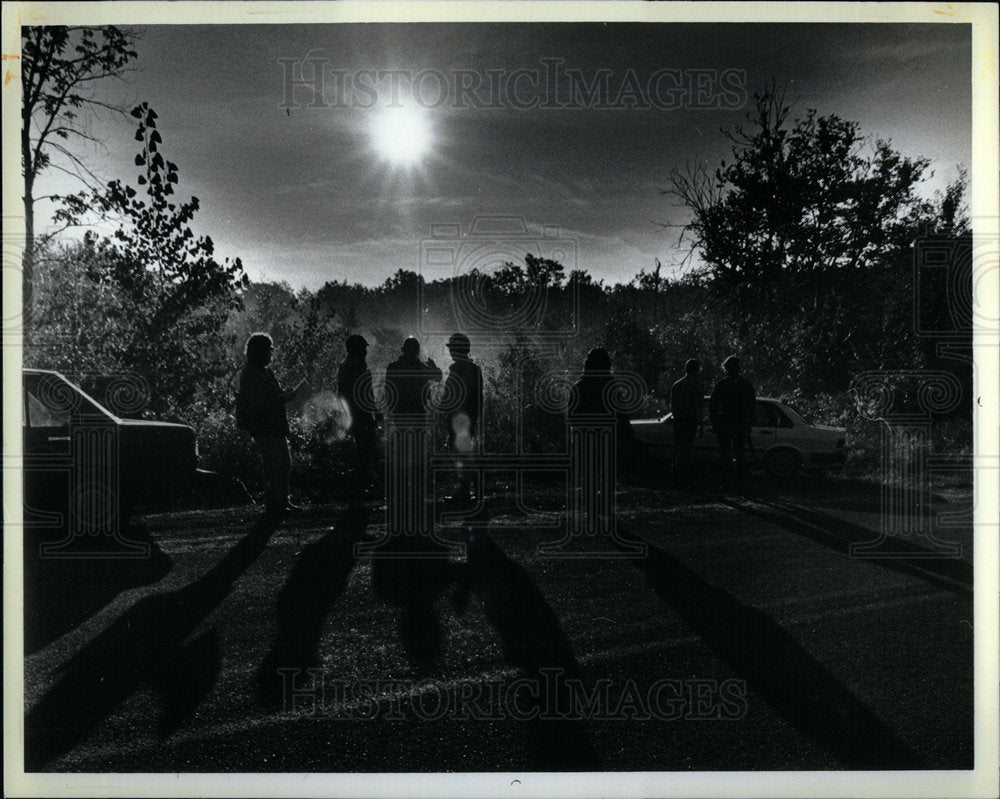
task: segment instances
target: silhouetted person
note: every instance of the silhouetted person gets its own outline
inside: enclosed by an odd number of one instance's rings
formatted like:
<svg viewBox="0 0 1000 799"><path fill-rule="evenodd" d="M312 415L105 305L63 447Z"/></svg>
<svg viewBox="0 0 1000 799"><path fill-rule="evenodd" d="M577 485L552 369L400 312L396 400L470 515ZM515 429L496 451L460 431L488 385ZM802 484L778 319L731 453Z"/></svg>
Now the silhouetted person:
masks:
<svg viewBox="0 0 1000 799"><path fill-rule="evenodd" d="M474 448L483 401L483 381L481 368L470 358L471 343L468 337L461 333L454 333L446 345L453 360L445 384L445 397L458 401L458 407L448 412L448 450L459 454L472 452ZM460 475L458 501L467 501L470 497L470 480ZM461 461L459 467L461 475Z"/></svg>
<svg viewBox="0 0 1000 799"><path fill-rule="evenodd" d="M704 403L704 389L699 375L700 365L696 359L689 359L685 366L685 376L674 383L671 388L671 410L673 422L674 444L673 475L675 484L690 483L690 472L693 447L702 418Z"/></svg>
<svg viewBox="0 0 1000 799"><path fill-rule="evenodd" d="M595 348L590 350L585 360L583 374L575 384L569 412L571 422L585 417L614 419L614 425L616 432L616 458L621 471L625 471L629 467L628 460L631 454L633 438L631 425L627 414L615 410L612 405L610 384L613 380L611 357L605 348Z"/></svg>
<svg viewBox="0 0 1000 799"><path fill-rule="evenodd" d="M388 365L386 375L387 393L390 397L389 412L391 416L424 416L426 412L425 405L427 387L432 382L441 381L442 373L431 358L427 358L425 362L420 361L420 344L416 338L410 337L403 342L401 357Z"/></svg>
<svg viewBox="0 0 1000 799"><path fill-rule="evenodd" d="M386 491L387 527L389 536L427 536L433 533L431 506L433 478L431 470L431 454L433 443L433 425L425 406L430 384L441 379L442 374L430 357L424 363L420 359L420 346L417 339L410 337L403 342L401 357L387 367L385 385L389 419L386 429Z"/></svg>
<svg viewBox="0 0 1000 799"><path fill-rule="evenodd" d="M348 337L345 342L347 357L338 369L338 392L347 406L350 416L349 434L354 444L354 455L349 489L351 509L361 504L375 458L376 448L376 417L373 411L374 405L371 374L366 363L368 343L361 335L355 334Z"/></svg>
<svg viewBox="0 0 1000 799"><path fill-rule="evenodd" d="M266 482L265 509L268 514L277 516L299 508L288 502L288 495L291 463L287 437L289 429L285 405L295 397L304 380L294 389L283 391L272 371L268 368L273 352L273 340L265 333L253 333L245 344L246 364L240 375L238 403L238 412L252 436L263 465L263 474Z"/></svg>
<svg viewBox="0 0 1000 799"><path fill-rule="evenodd" d="M747 476L745 448L746 441L751 432L756 396L752 384L740 375L740 358L730 355L722 364L726 374L714 387L709 403L710 416L717 435L720 465L720 483L723 491L734 487L733 457L736 463L736 482L742 486Z"/></svg>

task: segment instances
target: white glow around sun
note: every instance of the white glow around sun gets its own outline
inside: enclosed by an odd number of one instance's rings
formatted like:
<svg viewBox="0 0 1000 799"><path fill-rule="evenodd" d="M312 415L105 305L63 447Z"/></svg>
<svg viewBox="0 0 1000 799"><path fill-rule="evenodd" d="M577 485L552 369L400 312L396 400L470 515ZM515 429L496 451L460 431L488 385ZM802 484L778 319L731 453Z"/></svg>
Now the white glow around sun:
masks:
<svg viewBox="0 0 1000 799"><path fill-rule="evenodd" d="M414 165L429 151L432 139L429 119L421 109L402 107L384 109L377 114L372 123L372 144L381 157L397 165Z"/></svg>

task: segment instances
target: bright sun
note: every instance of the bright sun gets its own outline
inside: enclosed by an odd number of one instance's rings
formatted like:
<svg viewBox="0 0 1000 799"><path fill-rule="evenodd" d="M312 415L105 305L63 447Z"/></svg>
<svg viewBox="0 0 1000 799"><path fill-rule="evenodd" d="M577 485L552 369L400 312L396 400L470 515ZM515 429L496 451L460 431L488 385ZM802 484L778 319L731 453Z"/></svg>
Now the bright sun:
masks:
<svg viewBox="0 0 1000 799"><path fill-rule="evenodd" d="M430 148L431 140L430 122L419 109L404 108L385 108L374 118L372 129L372 144L381 157L397 165L405 166L416 164Z"/></svg>

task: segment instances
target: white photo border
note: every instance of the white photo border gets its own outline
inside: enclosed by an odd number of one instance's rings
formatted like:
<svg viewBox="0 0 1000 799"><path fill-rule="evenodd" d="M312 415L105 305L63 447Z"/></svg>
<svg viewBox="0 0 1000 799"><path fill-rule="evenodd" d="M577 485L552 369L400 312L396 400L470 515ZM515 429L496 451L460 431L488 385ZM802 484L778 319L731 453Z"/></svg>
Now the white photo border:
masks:
<svg viewBox="0 0 1000 799"><path fill-rule="evenodd" d="M1000 515L997 486L977 478L974 575L975 769L970 771L870 772L619 772L576 774L524 773L452 774L25 774L23 770L23 721L22 536L4 535L4 777L7 796L432 796L447 797L600 796L831 797L854 796L938 797L986 797L998 794L998 550L995 526ZM871 24L907 22L972 25L972 123L971 206L975 236L998 237L998 43L997 6L988 3L794 3L514 2L208 2L5 3L3 7L3 131L4 151L3 210L5 238L24 233L18 150L20 86L17 64L21 24L257 24L379 22L579 22L846 22ZM1000 424L1000 349L996 335L977 330L973 341L976 363L975 462L996 470ZM20 353L18 334L5 335L3 350L4 511L7 528L20 530ZM3 319L16 319L20 312L20 277L4 265ZM997 298L1000 293L995 269L981 296Z"/></svg>

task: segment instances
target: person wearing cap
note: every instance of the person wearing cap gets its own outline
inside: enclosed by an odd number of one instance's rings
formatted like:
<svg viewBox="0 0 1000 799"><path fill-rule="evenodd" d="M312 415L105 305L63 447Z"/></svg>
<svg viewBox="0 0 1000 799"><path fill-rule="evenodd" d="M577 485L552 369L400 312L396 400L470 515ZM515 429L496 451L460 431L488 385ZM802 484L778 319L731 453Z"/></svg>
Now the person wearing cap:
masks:
<svg viewBox="0 0 1000 799"><path fill-rule="evenodd" d="M448 340L447 347L454 362L450 365L444 389L444 395L449 408L447 417L449 450L456 453L468 453L474 449L483 402L483 381L481 368L470 358L471 343L468 337L461 333L455 333ZM470 479L460 476L458 500L467 501L470 497Z"/></svg>
<svg viewBox="0 0 1000 799"><path fill-rule="evenodd" d="M350 417L349 434L354 442L354 454L349 493L351 508L361 504L375 458L376 444L376 418L373 411L375 406L372 388L372 378L366 362L366 357L369 345L365 338L358 334L351 334L345 341L346 357L339 367L337 379L338 392L346 406Z"/></svg>
<svg viewBox="0 0 1000 799"><path fill-rule="evenodd" d="M741 365L739 357L729 356L723 363L725 375L715 386L709 401L709 413L717 435L720 467L720 485L723 491L742 486L746 480L747 470L745 444L751 432L756 396L753 385L740 374ZM738 485L734 486L733 462L734 457L736 466L735 480Z"/></svg>
<svg viewBox="0 0 1000 799"><path fill-rule="evenodd" d="M673 476L675 485L689 481L692 452L698 429L701 423L704 403L704 389L699 375L700 369L699 361L695 359L688 359L685 365L685 376L672 385L670 395L674 443Z"/></svg>
<svg viewBox="0 0 1000 799"><path fill-rule="evenodd" d="M440 381L443 374L431 358L420 361L420 343L415 337L409 337L403 342L401 356L388 365L386 372L388 411L391 416L408 416L414 418L427 415L425 405L427 389L430 383Z"/></svg>

